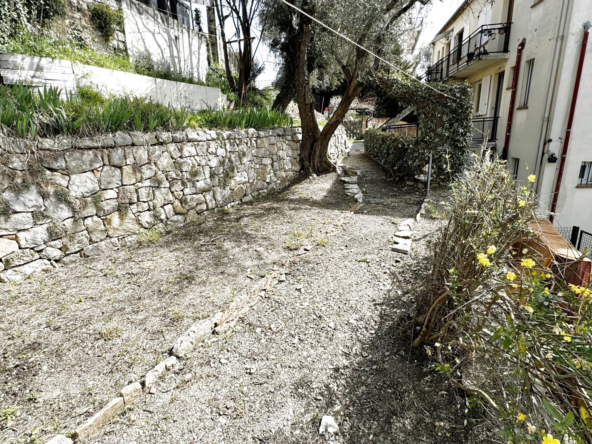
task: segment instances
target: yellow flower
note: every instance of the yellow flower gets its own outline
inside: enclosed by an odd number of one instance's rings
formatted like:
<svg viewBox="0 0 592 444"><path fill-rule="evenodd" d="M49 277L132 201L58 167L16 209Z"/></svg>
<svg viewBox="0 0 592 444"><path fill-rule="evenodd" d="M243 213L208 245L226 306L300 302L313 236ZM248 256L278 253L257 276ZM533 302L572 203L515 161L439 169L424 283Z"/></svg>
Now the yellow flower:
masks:
<svg viewBox="0 0 592 444"><path fill-rule="evenodd" d="M531 175L528 176L528 181L531 182L535 182L536 178L536 176L531 174Z"/></svg>
<svg viewBox="0 0 592 444"><path fill-rule="evenodd" d="M549 434L547 434L543 439L542 444L561 444L559 440L553 438L553 436Z"/></svg>
<svg viewBox="0 0 592 444"><path fill-rule="evenodd" d="M508 272L506 276L507 279L511 281L515 280L516 278L516 274L512 272Z"/></svg>
<svg viewBox="0 0 592 444"><path fill-rule="evenodd" d="M544 276L548 279L550 279L552 277L551 274L548 273Z"/></svg>
<svg viewBox="0 0 592 444"><path fill-rule="evenodd" d="M572 339L571 336L564 335L566 336L563 336L564 341L565 341L569 343L573 340Z"/></svg>
<svg viewBox="0 0 592 444"><path fill-rule="evenodd" d="M486 267L492 266L489 260L485 254L481 253L477 255L477 258L481 264L482 265Z"/></svg>
<svg viewBox="0 0 592 444"><path fill-rule="evenodd" d="M487 254L491 254L490 255L495 253L496 251L496 247L493 245L492 245L488 247Z"/></svg>
<svg viewBox="0 0 592 444"><path fill-rule="evenodd" d="M531 259L530 258L522 260L521 265L526 268L533 268L531 267L535 266L535 262Z"/></svg>
<svg viewBox="0 0 592 444"><path fill-rule="evenodd" d="M512 287L515 288L519 288L519 285L515 284L513 284Z"/></svg>
<svg viewBox="0 0 592 444"><path fill-rule="evenodd" d="M549 290L546 286L545 289L543 291L544 294L550 294Z"/></svg>
<svg viewBox="0 0 592 444"><path fill-rule="evenodd" d="M519 413L517 416L518 421L524 421L527 417L528 416L522 413Z"/></svg>
<svg viewBox="0 0 592 444"><path fill-rule="evenodd" d="M531 306L526 305L523 307L527 312L532 314L534 310Z"/></svg>
<svg viewBox="0 0 592 444"><path fill-rule="evenodd" d="M522 207L526 205L526 202L524 200L520 200L518 203L519 206Z"/></svg>

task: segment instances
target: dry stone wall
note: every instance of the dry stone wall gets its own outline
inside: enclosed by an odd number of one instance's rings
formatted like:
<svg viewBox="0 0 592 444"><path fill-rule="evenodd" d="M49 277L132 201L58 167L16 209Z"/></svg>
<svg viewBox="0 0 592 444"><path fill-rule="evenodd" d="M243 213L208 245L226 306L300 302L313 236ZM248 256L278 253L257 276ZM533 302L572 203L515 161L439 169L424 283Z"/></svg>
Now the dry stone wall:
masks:
<svg viewBox="0 0 592 444"><path fill-rule="evenodd" d="M301 129L282 128L268 131L240 130L222 132L190 130L172 133L118 133L101 137L79 139L63 138L32 141L0 137L0 282L19 281L34 273L50 269L59 261L67 262L83 256L90 257L132 244L147 230L171 230L198 219L203 212L217 208L230 206L285 187L298 175L300 168L299 158Z"/></svg>

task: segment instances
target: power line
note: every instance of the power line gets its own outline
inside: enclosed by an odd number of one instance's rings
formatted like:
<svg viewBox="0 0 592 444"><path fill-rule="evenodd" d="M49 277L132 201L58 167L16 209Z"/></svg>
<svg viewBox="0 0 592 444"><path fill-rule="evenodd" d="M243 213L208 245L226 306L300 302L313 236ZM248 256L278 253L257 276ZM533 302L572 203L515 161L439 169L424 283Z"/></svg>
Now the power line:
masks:
<svg viewBox="0 0 592 444"><path fill-rule="evenodd" d="M390 62L389 62L368 49L355 42L346 36L333 29L319 20L305 12L299 8L294 5L290 4L287 0L280 0L285 4L294 9L300 13L311 19L340 37L377 58L401 73L406 76L413 80L418 82L424 86L448 98L452 99L454 98L432 87L427 84L420 81L414 77Z"/></svg>

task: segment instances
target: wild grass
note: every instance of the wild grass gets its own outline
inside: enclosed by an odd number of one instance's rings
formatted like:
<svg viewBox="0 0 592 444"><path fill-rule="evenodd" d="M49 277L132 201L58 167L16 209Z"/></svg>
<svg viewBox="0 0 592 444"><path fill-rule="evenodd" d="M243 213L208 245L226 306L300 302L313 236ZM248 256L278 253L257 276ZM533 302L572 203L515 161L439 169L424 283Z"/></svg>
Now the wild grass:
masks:
<svg viewBox="0 0 592 444"><path fill-rule="evenodd" d="M261 129L292 125L292 119L274 111L253 109L232 111L203 110L196 112L160 105L141 98L125 97L103 97L88 86L79 87L77 95L72 94L65 99L61 99L61 92L55 88L46 88L38 91L33 88L21 85L8 86L0 84L0 132L24 138L47 137L63 134L81 136L90 136L123 130L132 131L171 131L197 127L224 129L241 128L250 128Z"/></svg>

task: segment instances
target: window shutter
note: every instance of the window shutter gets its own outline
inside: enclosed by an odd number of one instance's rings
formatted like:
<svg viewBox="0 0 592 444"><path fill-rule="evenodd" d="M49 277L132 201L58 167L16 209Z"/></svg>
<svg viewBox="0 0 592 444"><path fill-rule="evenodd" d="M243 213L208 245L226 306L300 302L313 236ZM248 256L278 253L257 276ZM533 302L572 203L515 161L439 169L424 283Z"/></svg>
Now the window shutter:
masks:
<svg viewBox="0 0 592 444"><path fill-rule="evenodd" d="M488 106L489 92L491 81L491 76L487 76L482 79L482 85L480 97L479 102L479 115L486 115L488 110Z"/></svg>

